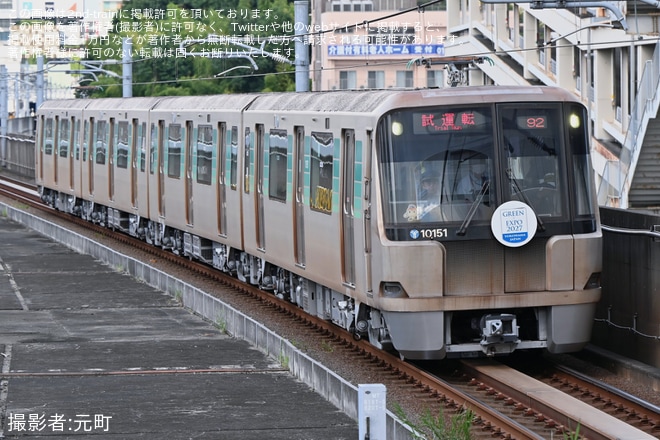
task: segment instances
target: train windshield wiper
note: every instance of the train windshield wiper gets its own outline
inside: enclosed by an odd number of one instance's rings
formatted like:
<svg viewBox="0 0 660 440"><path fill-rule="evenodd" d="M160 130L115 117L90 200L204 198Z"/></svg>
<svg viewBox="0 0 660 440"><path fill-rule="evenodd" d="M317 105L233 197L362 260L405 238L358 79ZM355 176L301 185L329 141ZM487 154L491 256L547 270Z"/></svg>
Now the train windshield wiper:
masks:
<svg viewBox="0 0 660 440"><path fill-rule="evenodd" d="M527 196L524 192L520 187L516 180L512 177L512 173L511 169L507 169L506 174L508 179L512 184L516 192L521 198L524 203L533 208L533 206ZM538 228L541 232L545 231L545 227L543 222L539 215L534 210L537 220Z"/></svg>
<svg viewBox="0 0 660 440"><path fill-rule="evenodd" d="M490 180L486 180L483 184L480 190L475 199L471 205L469 210L462 224L455 234L463 237L466 233L468 227L477 211L478 208L482 202L485 195L488 191L490 184Z"/></svg>

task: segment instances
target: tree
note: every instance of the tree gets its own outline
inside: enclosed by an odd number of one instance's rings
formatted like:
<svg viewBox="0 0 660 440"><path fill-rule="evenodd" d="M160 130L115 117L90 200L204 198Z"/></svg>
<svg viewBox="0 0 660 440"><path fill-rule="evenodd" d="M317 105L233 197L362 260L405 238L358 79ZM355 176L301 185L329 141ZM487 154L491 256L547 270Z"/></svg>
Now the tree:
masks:
<svg viewBox="0 0 660 440"><path fill-rule="evenodd" d="M272 37L293 34L293 5L285 0L238 0L238 4L226 1L188 0L180 5L159 1L135 0L125 4L114 20L112 30L107 38L92 39L87 47L88 58L94 60L121 59L122 39L132 38L134 96L150 96L168 94L189 95L291 90L293 67L266 56L252 57L252 61L236 56L244 52L245 48L231 43L233 37L252 47L262 47L265 54L273 53L293 59L293 41L285 44ZM121 95L121 78L105 78L89 85L102 87L89 93L95 97ZM245 75L246 70L235 70L233 75L216 78L215 75L238 66L253 66L253 61L257 67L251 75ZM105 67L121 75L121 65L112 65Z"/></svg>

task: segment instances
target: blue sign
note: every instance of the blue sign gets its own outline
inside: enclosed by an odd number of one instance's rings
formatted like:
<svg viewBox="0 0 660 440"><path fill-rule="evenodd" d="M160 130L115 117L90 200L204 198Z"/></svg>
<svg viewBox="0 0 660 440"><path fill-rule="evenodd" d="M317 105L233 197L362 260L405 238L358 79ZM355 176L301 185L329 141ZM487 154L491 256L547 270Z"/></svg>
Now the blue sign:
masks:
<svg viewBox="0 0 660 440"><path fill-rule="evenodd" d="M429 56L444 56L445 52L444 44L395 44L387 45L361 44L355 45L348 44L344 45L328 45L328 56L345 56L349 57L358 56L384 56L393 55L420 56L424 55Z"/></svg>

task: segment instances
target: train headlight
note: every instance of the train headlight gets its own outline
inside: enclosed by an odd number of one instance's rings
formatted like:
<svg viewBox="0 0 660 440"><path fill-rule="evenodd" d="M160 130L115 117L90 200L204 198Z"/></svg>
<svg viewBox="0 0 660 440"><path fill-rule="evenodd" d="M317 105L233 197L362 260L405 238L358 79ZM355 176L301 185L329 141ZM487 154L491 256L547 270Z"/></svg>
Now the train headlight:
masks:
<svg viewBox="0 0 660 440"><path fill-rule="evenodd" d="M407 296L401 284L397 282L384 282L382 286L382 293L384 297L391 298L406 298Z"/></svg>
<svg viewBox="0 0 660 440"><path fill-rule="evenodd" d="M402 134L403 134L403 124L400 122L395 121L395 122L392 123L391 130L393 135L398 136Z"/></svg>
<svg viewBox="0 0 660 440"><path fill-rule="evenodd" d="M595 273L592 273L590 277L584 287L584 290L597 289L601 287L601 281L600 283L601 273L599 272Z"/></svg>
<svg viewBox="0 0 660 440"><path fill-rule="evenodd" d="M569 125L574 129L580 127L581 123L581 119L579 115L575 114L571 114L569 117Z"/></svg>

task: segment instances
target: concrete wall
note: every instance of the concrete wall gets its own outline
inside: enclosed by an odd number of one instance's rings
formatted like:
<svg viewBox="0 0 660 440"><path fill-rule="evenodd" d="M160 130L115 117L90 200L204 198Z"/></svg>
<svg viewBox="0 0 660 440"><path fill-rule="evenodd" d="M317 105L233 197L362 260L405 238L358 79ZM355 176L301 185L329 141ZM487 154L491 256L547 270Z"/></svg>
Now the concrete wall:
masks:
<svg viewBox="0 0 660 440"><path fill-rule="evenodd" d="M619 209L600 207L601 219L604 226L603 271L602 276L603 296L597 309L592 341L597 346L655 367L660 369L660 346L658 342L660 335L660 232L655 238L652 233L656 225L660 231L660 216L651 214ZM606 227L623 228L611 231Z"/></svg>

